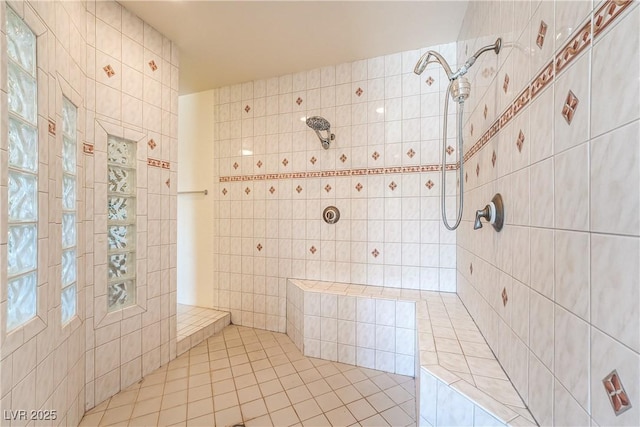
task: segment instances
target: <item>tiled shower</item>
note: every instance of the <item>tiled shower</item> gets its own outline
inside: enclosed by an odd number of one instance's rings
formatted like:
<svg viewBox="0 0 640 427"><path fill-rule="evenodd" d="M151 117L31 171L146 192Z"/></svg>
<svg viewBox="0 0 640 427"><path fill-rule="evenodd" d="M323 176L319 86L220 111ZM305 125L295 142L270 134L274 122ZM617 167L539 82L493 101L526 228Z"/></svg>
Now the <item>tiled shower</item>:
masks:
<svg viewBox="0 0 640 427"><path fill-rule="evenodd" d="M192 363L224 346L230 353L241 336L297 354L286 337L261 331L288 332L287 279L301 279L315 289L363 285L381 287L395 297L434 298L429 292L456 293L538 425L640 425L640 76L639 3L625 0L470 2L457 40L437 46L410 46L408 50L178 97L179 54L175 43L113 1L83 2L3 2L0 6L2 65L0 69L0 111L3 124L23 122L37 130L37 169L17 165L7 131L0 136L0 206L13 206L8 174L37 174L36 216L26 221L38 230L33 269L12 270L10 231L22 223L4 208L0 223L1 287L0 400L3 425L26 425L11 410L56 410L56 423L78 425L85 412L144 387L144 382L187 365L177 350L177 304L182 303L229 312L234 325L188 354ZM440 222L440 165L445 74L433 65L418 77L411 70L427 49L439 51L453 66L498 37L504 40L501 54L481 56L468 75L473 88L464 113L465 214L459 230L450 233ZM29 60L11 53L18 33L6 24L11 12L35 35L36 118L30 120L11 102L17 90L7 80L29 68ZM473 230L476 209L481 209L499 192L506 205L505 227L498 234L489 226ZM38 282L23 300L32 305L18 316L7 314L17 299L6 283L36 270ZM336 137L327 151L303 120L312 114L328 118ZM453 110L445 150L449 170L456 170L457 149ZM455 216L455 172L448 172L447 218ZM342 218L330 226L320 218L325 206L337 206ZM405 407L428 413L417 393ZM178 190L208 190L208 195L178 195ZM77 240L66 240L73 213ZM437 401L458 395L438 387ZM124 234L134 246L115 248ZM426 415L418 418L420 425L438 424ZM396 378L398 387L410 388L405 380ZM63 254L76 251L75 263ZM75 134L75 158L69 150ZM399 367L382 364L389 373Z"/></svg>

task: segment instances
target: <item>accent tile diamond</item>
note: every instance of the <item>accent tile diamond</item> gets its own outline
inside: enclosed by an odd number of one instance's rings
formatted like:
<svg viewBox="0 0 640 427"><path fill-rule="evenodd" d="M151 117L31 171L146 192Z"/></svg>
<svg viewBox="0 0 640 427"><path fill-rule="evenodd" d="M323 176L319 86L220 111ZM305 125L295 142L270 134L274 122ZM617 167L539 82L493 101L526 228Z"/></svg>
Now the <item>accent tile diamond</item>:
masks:
<svg viewBox="0 0 640 427"><path fill-rule="evenodd" d="M315 165L315 164L317 161L317 160L313 155L310 160L311 163Z"/></svg>
<svg viewBox="0 0 640 427"><path fill-rule="evenodd" d="M308 250L313 254L315 254L317 250L315 247L316 246L310 246L312 247Z"/></svg>
<svg viewBox="0 0 640 427"><path fill-rule="evenodd" d="M450 155L456 150L451 146L448 146L446 149L447 154Z"/></svg>
<svg viewBox="0 0 640 427"><path fill-rule="evenodd" d="M237 170L239 166L240 165L236 162L235 161L233 165L232 165L234 169L235 169Z"/></svg>
<svg viewBox="0 0 640 427"><path fill-rule="evenodd" d="M376 151L374 151L371 157L375 160L377 160L380 156L380 154Z"/></svg>
<svg viewBox="0 0 640 427"><path fill-rule="evenodd" d="M342 154L339 159L341 159L339 160L343 163L346 162L347 158L348 157L344 154Z"/></svg>
<svg viewBox="0 0 640 427"><path fill-rule="evenodd" d="M474 133L474 127L472 123L470 126L470 133L472 137Z"/></svg>
<svg viewBox="0 0 640 427"><path fill-rule="evenodd" d="M479 164L477 164L476 171L476 175L479 176L480 168Z"/></svg>
<svg viewBox="0 0 640 427"><path fill-rule="evenodd" d="M505 73L505 76L503 84L503 89L506 94L508 92L509 80L509 75Z"/></svg>
<svg viewBox="0 0 640 427"><path fill-rule="evenodd" d="M263 247L259 242L258 245L256 247L257 250L260 251L264 248Z"/></svg>
<svg viewBox="0 0 640 427"><path fill-rule="evenodd" d="M149 140L148 143L149 148L153 150L157 145L153 138Z"/></svg>
<svg viewBox="0 0 640 427"><path fill-rule="evenodd" d="M272 194L275 194L273 193L277 190L272 186L269 188L269 192Z"/></svg>
<svg viewBox="0 0 640 427"><path fill-rule="evenodd" d="M525 139L525 137L521 129L519 132L519 134L516 143L519 152L523 151L522 150L522 149Z"/></svg>
<svg viewBox="0 0 640 427"><path fill-rule="evenodd" d="M409 158L413 158L414 157L416 153L415 152L412 148L410 148L407 153L406 153Z"/></svg>
<svg viewBox="0 0 640 427"><path fill-rule="evenodd" d="M397 188L397 185L393 180L389 185L388 187L393 191Z"/></svg>
<svg viewBox="0 0 640 427"><path fill-rule="evenodd" d="M223 195L226 195L228 192L229 191L225 188L223 188L222 191Z"/></svg>
<svg viewBox="0 0 640 427"><path fill-rule="evenodd" d="M252 190L248 187L246 187L244 191L246 194L246 195L250 195L249 194L251 191Z"/></svg>
<svg viewBox="0 0 640 427"><path fill-rule="evenodd" d="M169 189L170 187L170 179L167 179L165 182L166 185Z"/></svg>
<svg viewBox="0 0 640 427"><path fill-rule="evenodd" d="M286 167L288 164L289 162L285 157L282 162L282 164Z"/></svg>
<svg viewBox="0 0 640 427"><path fill-rule="evenodd" d="M301 105L303 103L303 99L299 97L296 100L297 105Z"/></svg>
<svg viewBox="0 0 640 427"><path fill-rule="evenodd" d="M362 184L358 182L355 187L355 188L359 193L363 188Z"/></svg>
<svg viewBox="0 0 640 427"><path fill-rule="evenodd" d="M244 109L244 110L247 114L251 109L252 108L248 105L246 105Z"/></svg>
<svg viewBox="0 0 640 427"><path fill-rule="evenodd" d="M434 79L430 76L429 76L426 81L426 83L429 87L430 86L434 83Z"/></svg>
<svg viewBox="0 0 640 427"><path fill-rule="evenodd" d="M55 136L56 134L56 124L53 120L49 119L48 122L48 131L51 135Z"/></svg>
<svg viewBox="0 0 640 427"><path fill-rule="evenodd" d="M109 78L115 75L115 71L113 69L110 65L106 65L103 69L104 70L106 74Z"/></svg>
<svg viewBox="0 0 640 427"><path fill-rule="evenodd" d="M380 254L380 252L376 249L374 247L374 249L371 253L374 258L377 258Z"/></svg>
<svg viewBox="0 0 640 427"><path fill-rule="evenodd" d="M508 297L507 293L506 288L503 288L503 290L501 294L502 299L503 303L503 306L507 306L506 305L508 301Z"/></svg>
<svg viewBox="0 0 640 427"><path fill-rule="evenodd" d="M541 50L543 47L545 38L548 26L547 25L543 20L541 20L538 33L536 40L536 44Z"/></svg>
<svg viewBox="0 0 640 427"><path fill-rule="evenodd" d="M613 370L608 376L603 379L603 384L615 414L617 416L631 408L630 400L620 379L617 370Z"/></svg>
<svg viewBox="0 0 640 427"><path fill-rule="evenodd" d="M486 119L488 114L488 106L485 104L484 108L483 113L484 118Z"/></svg>
<svg viewBox="0 0 640 427"><path fill-rule="evenodd" d="M473 272L473 265L474 264L470 263L470 273L472 276Z"/></svg>
<svg viewBox="0 0 640 427"><path fill-rule="evenodd" d="M260 168L262 168L260 167L264 164L259 160L256 164L257 167Z"/></svg>
<svg viewBox="0 0 640 427"><path fill-rule="evenodd" d="M303 188L299 185L298 185L295 190L298 192L296 193L298 193L302 192Z"/></svg>
<svg viewBox="0 0 640 427"><path fill-rule="evenodd" d="M324 187L324 189L328 194L331 190L333 188L328 184Z"/></svg>
<svg viewBox="0 0 640 427"><path fill-rule="evenodd" d="M363 93L364 91L359 87L356 91L355 93L359 98Z"/></svg>
<svg viewBox="0 0 640 427"><path fill-rule="evenodd" d="M571 90L568 93L564 106L562 110L562 115L565 119L568 124L570 125L573 118L579 102L579 100Z"/></svg>
<svg viewBox="0 0 640 427"><path fill-rule="evenodd" d="M432 180L428 180L425 184L425 185L429 190L433 188L435 184L434 184Z"/></svg>
<svg viewBox="0 0 640 427"><path fill-rule="evenodd" d="M156 71L158 67L154 60L151 60L148 64L150 68L152 71Z"/></svg>

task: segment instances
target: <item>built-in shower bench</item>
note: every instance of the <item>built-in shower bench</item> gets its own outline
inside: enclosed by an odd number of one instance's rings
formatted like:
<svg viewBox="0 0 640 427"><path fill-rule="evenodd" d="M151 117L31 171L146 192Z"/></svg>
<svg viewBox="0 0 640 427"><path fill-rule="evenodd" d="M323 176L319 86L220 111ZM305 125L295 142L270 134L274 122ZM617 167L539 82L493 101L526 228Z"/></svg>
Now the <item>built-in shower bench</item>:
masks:
<svg viewBox="0 0 640 427"><path fill-rule="evenodd" d="M416 377L417 417L420 426L462 426L537 425L461 301L455 293L433 292L327 282L289 279L287 287L287 333L304 355Z"/></svg>

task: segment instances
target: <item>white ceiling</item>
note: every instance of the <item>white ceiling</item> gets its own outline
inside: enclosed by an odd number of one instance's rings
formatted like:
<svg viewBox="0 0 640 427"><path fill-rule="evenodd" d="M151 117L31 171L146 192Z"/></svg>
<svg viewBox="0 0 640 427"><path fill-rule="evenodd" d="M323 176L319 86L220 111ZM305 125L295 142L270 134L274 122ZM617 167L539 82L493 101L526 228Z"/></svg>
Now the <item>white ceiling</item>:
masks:
<svg viewBox="0 0 640 427"><path fill-rule="evenodd" d="M273 77L305 70L455 41L457 37L467 5L467 1L214 1L133 1L119 1L124 6L174 41L180 49L180 93L185 94L258 79Z"/></svg>

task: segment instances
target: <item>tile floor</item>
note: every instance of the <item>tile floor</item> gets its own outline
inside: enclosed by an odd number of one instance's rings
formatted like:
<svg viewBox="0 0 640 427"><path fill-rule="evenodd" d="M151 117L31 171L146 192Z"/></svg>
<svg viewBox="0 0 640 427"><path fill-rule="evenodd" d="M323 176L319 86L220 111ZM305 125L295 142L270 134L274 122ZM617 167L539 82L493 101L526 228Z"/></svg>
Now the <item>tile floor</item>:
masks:
<svg viewBox="0 0 640 427"><path fill-rule="evenodd" d="M80 426L150 426L157 425L230 426L243 423L247 426L352 426L415 426L415 382L413 378L303 356L286 334L230 325L220 333L210 338L88 412L81 421Z"/></svg>

